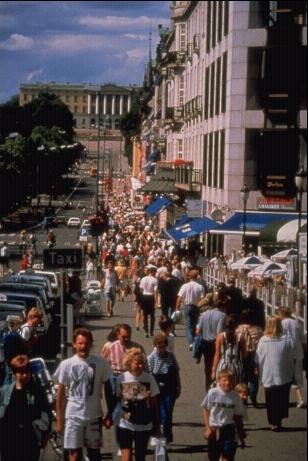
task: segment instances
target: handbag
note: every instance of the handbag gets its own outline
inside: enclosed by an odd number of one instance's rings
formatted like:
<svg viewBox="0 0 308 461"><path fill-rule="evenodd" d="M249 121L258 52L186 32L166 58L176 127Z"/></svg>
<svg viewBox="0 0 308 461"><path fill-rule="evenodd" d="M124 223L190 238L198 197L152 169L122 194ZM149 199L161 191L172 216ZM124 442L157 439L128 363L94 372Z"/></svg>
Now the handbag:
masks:
<svg viewBox="0 0 308 461"><path fill-rule="evenodd" d="M167 461L167 453L165 445L165 439L158 439L156 444L155 447L154 457L154 461Z"/></svg>

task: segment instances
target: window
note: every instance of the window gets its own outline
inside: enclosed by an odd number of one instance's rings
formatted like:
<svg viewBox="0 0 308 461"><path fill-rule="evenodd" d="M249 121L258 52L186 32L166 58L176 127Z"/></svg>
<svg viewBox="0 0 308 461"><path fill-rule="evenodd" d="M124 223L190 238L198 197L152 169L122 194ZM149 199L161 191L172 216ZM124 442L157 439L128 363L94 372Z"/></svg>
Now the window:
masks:
<svg viewBox="0 0 308 461"><path fill-rule="evenodd" d="M68 104L69 100L69 96L67 94L65 97L65 100Z"/></svg>
<svg viewBox="0 0 308 461"><path fill-rule="evenodd" d="M258 47L252 47L248 49L248 55L247 78L246 106L246 110L251 110L258 109L262 108L261 94L262 84L261 80L262 66L263 53L263 49Z"/></svg>
<svg viewBox="0 0 308 461"><path fill-rule="evenodd" d="M219 179L218 188L223 189L224 189L224 177L225 157L225 130L221 130L223 131L220 131L220 146L219 165Z"/></svg>
<svg viewBox="0 0 308 461"><path fill-rule="evenodd" d="M218 152L219 146L219 133L217 130L214 134L214 138L213 155L213 187L216 188L218 187L218 162L219 150Z"/></svg>
<svg viewBox="0 0 308 461"><path fill-rule="evenodd" d="M184 104L184 92L185 88L184 84L185 84L184 76L182 75L179 80L179 107L182 107Z"/></svg>
<svg viewBox="0 0 308 461"><path fill-rule="evenodd" d="M221 58L218 58L217 62L216 63L216 85L215 108L215 115L219 115L220 111L220 103L221 83Z"/></svg>
<svg viewBox="0 0 308 461"><path fill-rule="evenodd" d="M208 135L204 135L203 140L204 144L203 145L203 176L202 174L203 180L203 185L205 185L207 184L207 180L208 158Z"/></svg>
<svg viewBox="0 0 308 461"><path fill-rule="evenodd" d="M225 113L226 111L226 96L227 76L227 53L225 52L222 57L222 76L221 95L221 113Z"/></svg>
<svg viewBox="0 0 308 461"><path fill-rule="evenodd" d="M211 119L214 115L214 104L215 86L215 63L212 63L210 67L211 71L210 84L210 117Z"/></svg>
<svg viewBox="0 0 308 461"><path fill-rule="evenodd" d="M78 106L75 105L74 108L74 113L77 113L78 111Z"/></svg>
<svg viewBox="0 0 308 461"><path fill-rule="evenodd" d="M26 94L24 94L23 98L25 102L28 101L28 95Z"/></svg>
<svg viewBox="0 0 308 461"><path fill-rule="evenodd" d="M77 103L78 101L78 97L76 96L74 96L74 102Z"/></svg>
<svg viewBox="0 0 308 461"><path fill-rule="evenodd" d="M207 53L209 53L211 48L211 7L212 3L213 2L209 1L207 3L207 17L206 36L206 49Z"/></svg>
<svg viewBox="0 0 308 461"><path fill-rule="evenodd" d="M218 42L221 42L222 38L222 34L223 18L223 3L222 1L218 1L218 7L217 5L218 10L217 17L218 15L217 33L217 38Z"/></svg>
<svg viewBox="0 0 308 461"><path fill-rule="evenodd" d="M207 185L210 187L212 187L212 176L213 158L213 133L210 133L209 136L209 141L208 160L208 164L207 181Z"/></svg>
<svg viewBox="0 0 308 461"><path fill-rule="evenodd" d="M230 2L226 1L224 3L224 35L228 35L229 31L229 3Z"/></svg>
<svg viewBox="0 0 308 461"><path fill-rule="evenodd" d="M206 67L205 80L205 93L204 104L205 108L204 115L205 120L207 120L209 116L209 83L210 71L209 66L207 69Z"/></svg>
<svg viewBox="0 0 308 461"><path fill-rule="evenodd" d="M179 158L183 157L182 156L183 150L183 141L182 139L178 139L178 146L177 153Z"/></svg>
<svg viewBox="0 0 308 461"><path fill-rule="evenodd" d="M181 52L185 52L186 50L186 28L185 24L181 24L179 25L180 31L179 48L179 49Z"/></svg>
<svg viewBox="0 0 308 461"><path fill-rule="evenodd" d="M216 43L216 35L217 27L216 23L217 17L217 1L213 1L212 4L212 47L215 47Z"/></svg>
<svg viewBox="0 0 308 461"><path fill-rule="evenodd" d="M85 96L84 95L82 99L84 104L85 103L87 102L87 97Z"/></svg>

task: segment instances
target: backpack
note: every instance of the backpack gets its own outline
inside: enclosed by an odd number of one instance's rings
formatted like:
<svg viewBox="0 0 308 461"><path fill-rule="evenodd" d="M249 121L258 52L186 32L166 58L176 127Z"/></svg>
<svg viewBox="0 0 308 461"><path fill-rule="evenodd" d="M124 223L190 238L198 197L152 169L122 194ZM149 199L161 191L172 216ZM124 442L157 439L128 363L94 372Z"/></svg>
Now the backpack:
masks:
<svg viewBox="0 0 308 461"><path fill-rule="evenodd" d="M256 350L257 344L250 332L248 327L244 327L241 332L239 340L243 338L244 342L245 340L246 348L247 352L255 352Z"/></svg>
<svg viewBox="0 0 308 461"><path fill-rule="evenodd" d="M218 364L217 370L217 374L222 370L228 370L233 374L234 378L234 385L242 381L243 369L239 340L237 338L234 344L227 342L226 334L223 332L223 342L221 348L221 358Z"/></svg>

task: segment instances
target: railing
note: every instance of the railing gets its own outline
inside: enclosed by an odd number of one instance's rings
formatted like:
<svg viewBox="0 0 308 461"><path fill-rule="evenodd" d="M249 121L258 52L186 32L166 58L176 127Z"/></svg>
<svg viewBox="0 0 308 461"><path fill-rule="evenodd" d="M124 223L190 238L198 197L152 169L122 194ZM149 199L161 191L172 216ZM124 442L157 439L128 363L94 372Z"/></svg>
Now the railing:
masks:
<svg viewBox="0 0 308 461"><path fill-rule="evenodd" d="M257 295L264 303L266 316L270 316L276 314L279 306L284 305L291 308L293 316L297 318L302 324L306 335L307 330L307 314L306 310L307 304L305 293L295 288L291 288L284 284L281 285L273 283L267 286L263 283L260 282L257 287ZM227 284L229 274L230 276L229 270L225 267L214 267L209 265L203 269L203 276L209 287L215 289L220 282ZM241 289L244 295L248 297L249 288L252 284L251 280L243 275L239 275L236 279L236 286Z"/></svg>
<svg viewBox="0 0 308 461"><path fill-rule="evenodd" d="M177 187L190 191L196 191L201 188L202 180L202 170L194 169L190 166L186 166L182 165L175 167L175 182Z"/></svg>

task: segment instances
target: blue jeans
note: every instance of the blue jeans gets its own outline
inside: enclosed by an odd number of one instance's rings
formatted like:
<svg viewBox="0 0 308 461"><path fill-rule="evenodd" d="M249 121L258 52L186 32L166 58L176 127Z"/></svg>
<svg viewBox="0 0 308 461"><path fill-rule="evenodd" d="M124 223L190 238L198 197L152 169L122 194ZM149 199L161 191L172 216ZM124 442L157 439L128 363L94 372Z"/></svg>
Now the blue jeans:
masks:
<svg viewBox="0 0 308 461"><path fill-rule="evenodd" d="M173 440L172 424L173 412L176 399L175 399L174 395L161 393L160 396L160 420L163 427L163 435L167 440L170 444Z"/></svg>
<svg viewBox="0 0 308 461"><path fill-rule="evenodd" d="M184 314L185 334L188 341L189 345L193 344L195 335L195 332L199 316L199 310L197 306L195 305L189 304L184 306Z"/></svg>

